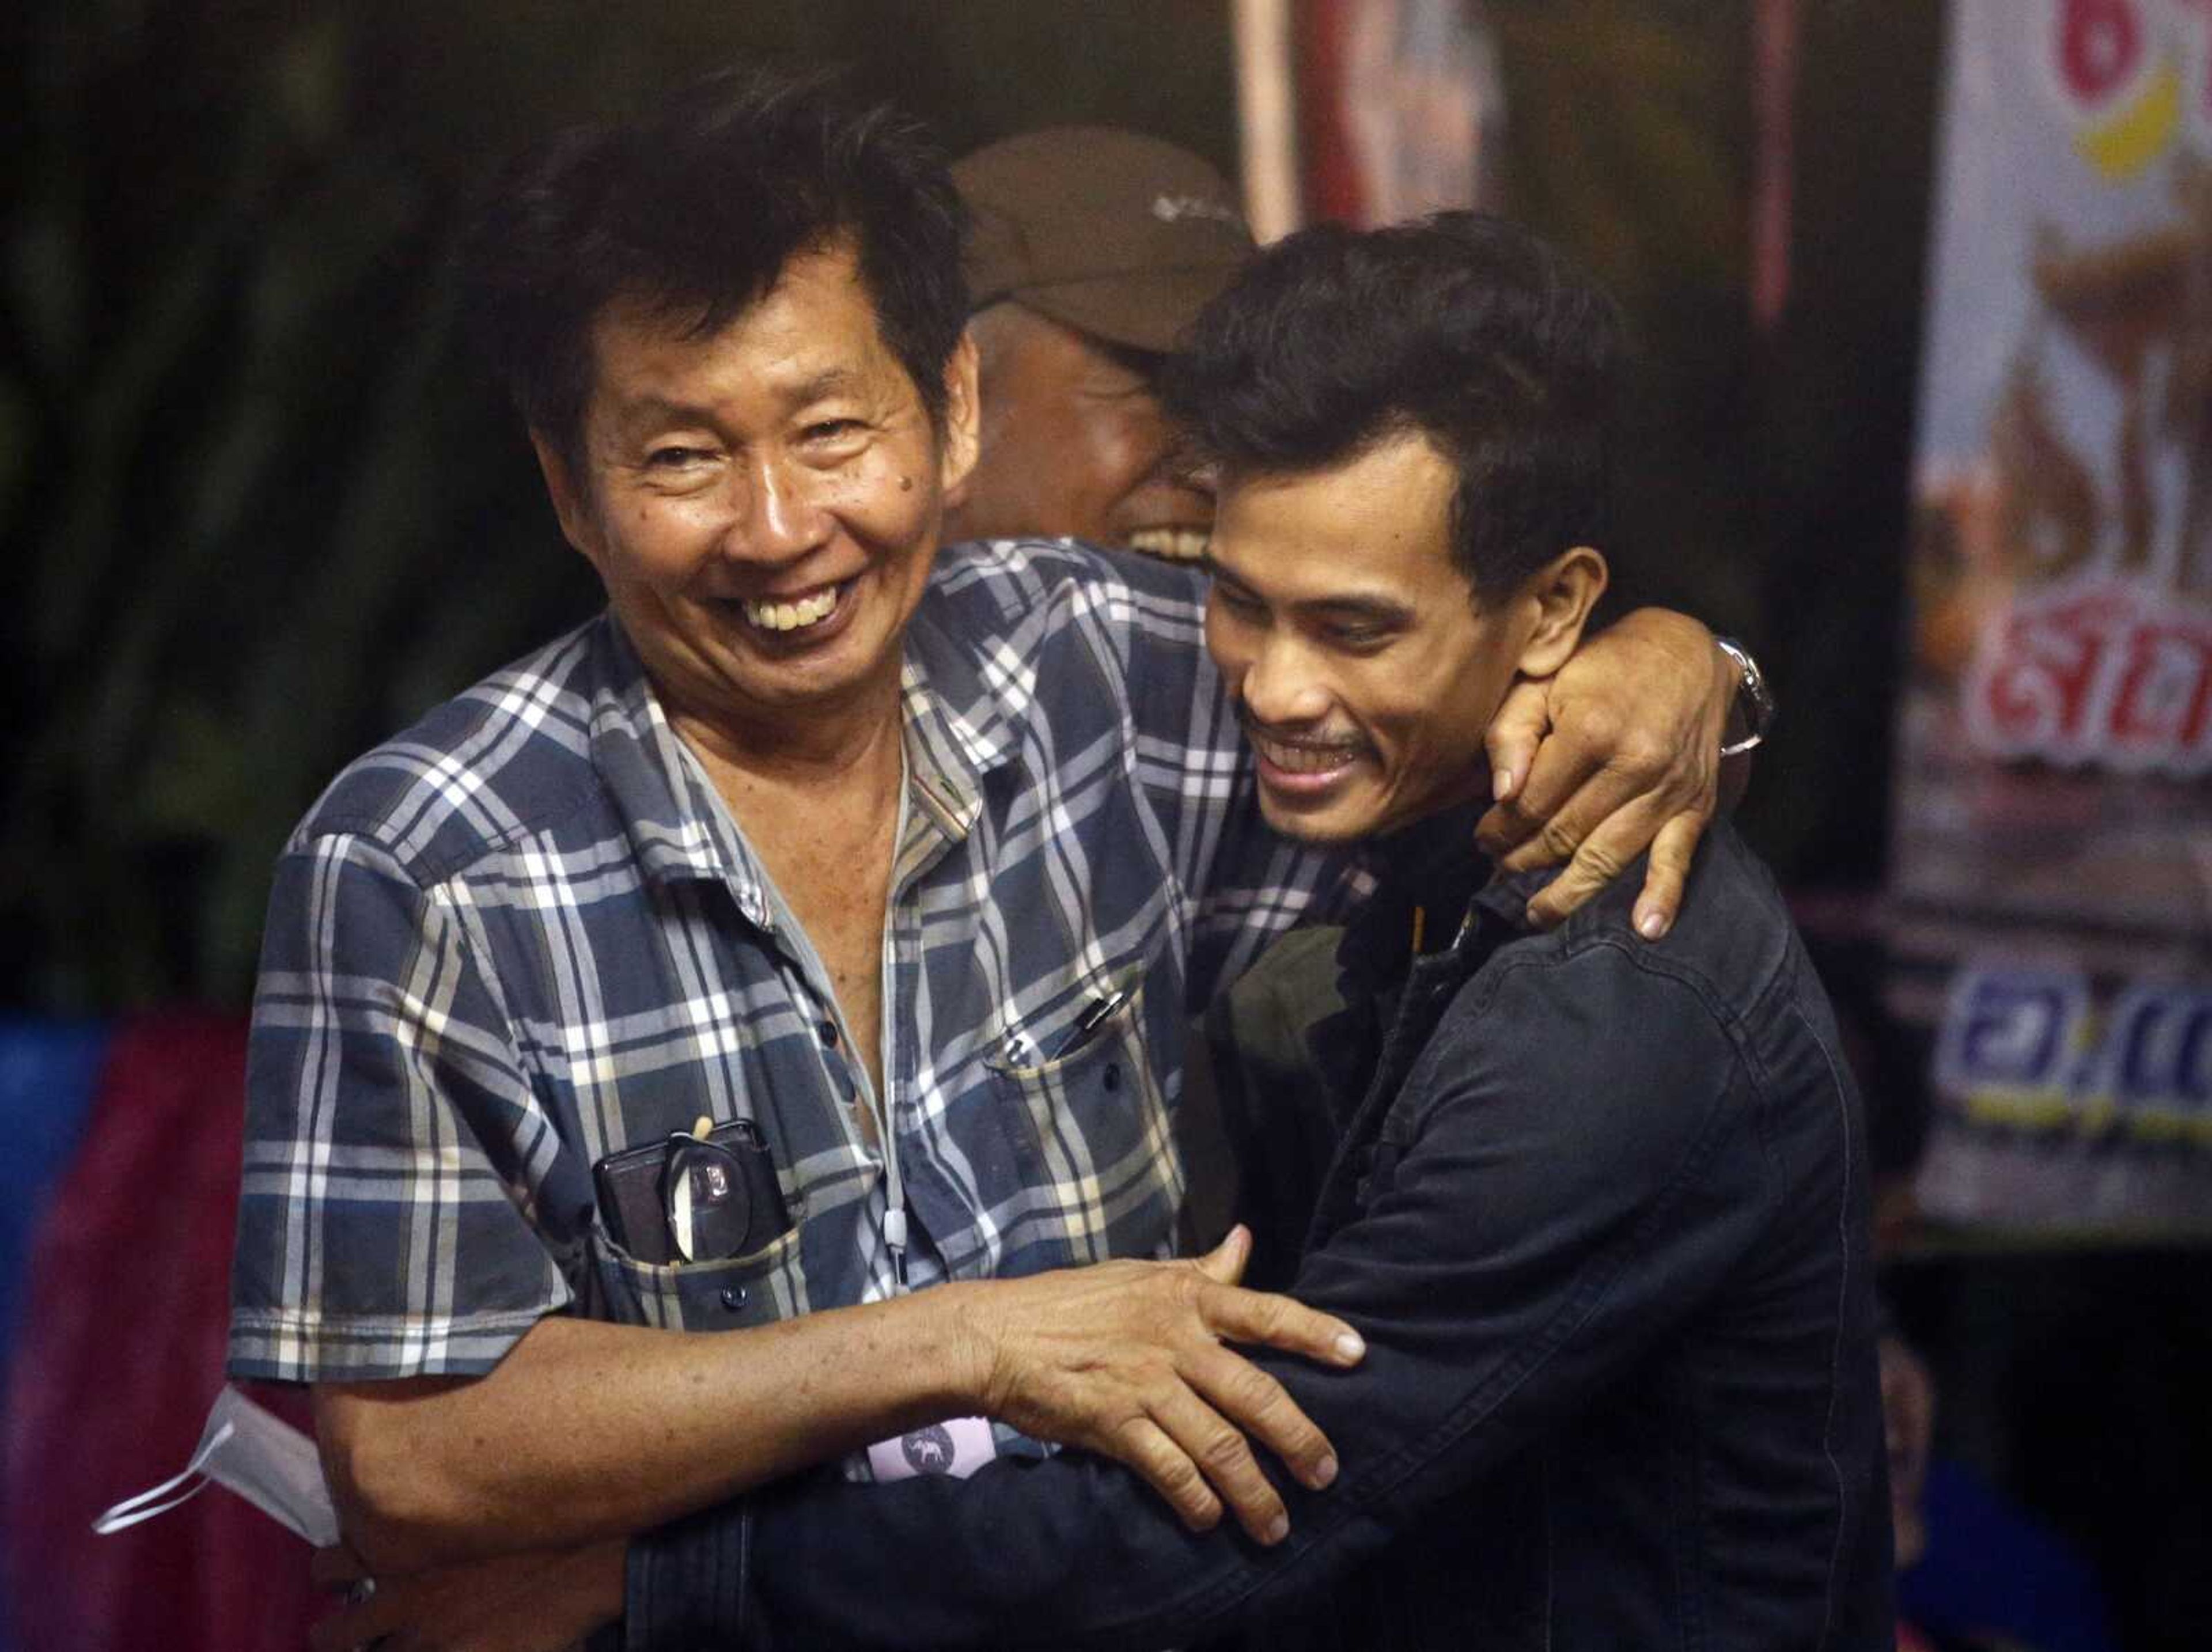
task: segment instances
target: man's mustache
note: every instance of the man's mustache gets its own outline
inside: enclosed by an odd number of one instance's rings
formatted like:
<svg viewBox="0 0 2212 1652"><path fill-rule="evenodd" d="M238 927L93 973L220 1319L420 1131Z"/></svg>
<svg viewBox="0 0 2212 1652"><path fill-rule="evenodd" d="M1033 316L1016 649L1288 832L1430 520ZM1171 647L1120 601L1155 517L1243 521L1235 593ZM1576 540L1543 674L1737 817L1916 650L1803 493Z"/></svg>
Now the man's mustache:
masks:
<svg viewBox="0 0 2212 1652"><path fill-rule="evenodd" d="M1357 736L1317 734L1310 731L1290 732L1259 720L1239 701L1235 708L1237 720L1248 738L1263 738L1273 744L1310 752L1340 752L1350 756L1365 749L1367 742Z"/></svg>

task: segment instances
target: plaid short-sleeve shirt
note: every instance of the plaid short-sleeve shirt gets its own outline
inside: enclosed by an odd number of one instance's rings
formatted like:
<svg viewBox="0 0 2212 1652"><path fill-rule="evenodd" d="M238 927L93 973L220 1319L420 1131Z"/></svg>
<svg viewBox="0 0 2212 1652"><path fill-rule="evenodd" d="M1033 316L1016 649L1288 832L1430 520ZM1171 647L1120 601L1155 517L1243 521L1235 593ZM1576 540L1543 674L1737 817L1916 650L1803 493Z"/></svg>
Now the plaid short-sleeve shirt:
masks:
<svg viewBox="0 0 2212 1652"><path fill-rule="evenodd" d="M254 1015L230 1353L235 1376L311 1381L484 1372L544 1314L560 1309L676 1328L727 1328L890 1294L883 1155L856 1128L852 1100L866 1082L821 969L744 839L679 744L619 628L604 616L459 696L343 772L293 835L276 867ZM1229 701L1201 647L1199 586L1173 568L1128 566L1063 544L998 544L945 551L905 640L903 713L908 789L886 928L885 1089L903 1187L911 1282L1013 1273L1167 1248L1182 1182L1167 1126L1180 1089L1188 1014L1338 878L1331 862L1273 837L1261 823ZM615 1246L596 1207L592 1167L605 1153L689 1128L698 1115L753 1120L768 1143L795 1225L763 1250L719 1262L655 1267ZM1070 1039L1105 1004L1105 1025Z"/></svg>

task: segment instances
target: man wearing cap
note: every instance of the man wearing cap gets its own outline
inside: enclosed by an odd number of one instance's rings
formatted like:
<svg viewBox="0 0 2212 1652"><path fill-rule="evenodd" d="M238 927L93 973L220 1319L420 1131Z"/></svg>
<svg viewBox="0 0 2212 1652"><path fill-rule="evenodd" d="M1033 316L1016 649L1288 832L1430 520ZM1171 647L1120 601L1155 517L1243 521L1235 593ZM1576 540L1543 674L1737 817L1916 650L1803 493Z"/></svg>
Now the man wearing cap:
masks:
<svg viewBox="0 0 2212 1652"><path fill-rule="evenodd" d="M1172 427L1154 393L1158 370L1181 331L1255 250L1226 181L1200 158L1157 138L1112 128L1085 126L1033 131L983 148L955 166L954 179L972 216L969 261L973 333L978 345L982 416L978 467L947 526L953 538L1067 536L1188 562L1202 556L1213 513L1211 498L1181 473Z"/></svg>

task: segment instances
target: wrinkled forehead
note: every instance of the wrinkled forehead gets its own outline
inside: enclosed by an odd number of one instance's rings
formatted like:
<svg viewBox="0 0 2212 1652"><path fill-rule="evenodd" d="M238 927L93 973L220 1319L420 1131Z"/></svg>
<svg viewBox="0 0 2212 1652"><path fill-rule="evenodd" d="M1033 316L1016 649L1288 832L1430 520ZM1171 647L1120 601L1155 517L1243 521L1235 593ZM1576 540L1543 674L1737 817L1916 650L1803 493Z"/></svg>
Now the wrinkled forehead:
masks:
<svg viewBox="0 0 2212 1652"><path fill-rule="evenodd" d="M861 392L880 400L918 398L910 378L886 343L874 301L848 252L834 249L793 257L766 290L723 313L702 302L635 292L618 295L600 307L589 331L592 404L605 412L642 398L730 401L750 395L791 404L835 391Z"/></svg>

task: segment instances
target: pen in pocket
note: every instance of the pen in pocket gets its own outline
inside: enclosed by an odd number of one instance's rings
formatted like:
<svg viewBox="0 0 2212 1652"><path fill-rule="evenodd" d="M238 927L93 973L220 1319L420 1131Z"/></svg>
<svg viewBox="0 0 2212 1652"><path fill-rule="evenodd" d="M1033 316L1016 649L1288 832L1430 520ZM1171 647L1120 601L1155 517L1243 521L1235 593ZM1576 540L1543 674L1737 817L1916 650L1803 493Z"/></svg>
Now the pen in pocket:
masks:
<svg viewBox="0 0 2212 1652"><path fill-rule="evenodd" d="M1129 995L1125 990L1094 998L1079 1011L1054 1048L1053 1060L1062 1059L1078 1051L1107 1020L1127 1001Z"/></svg>

